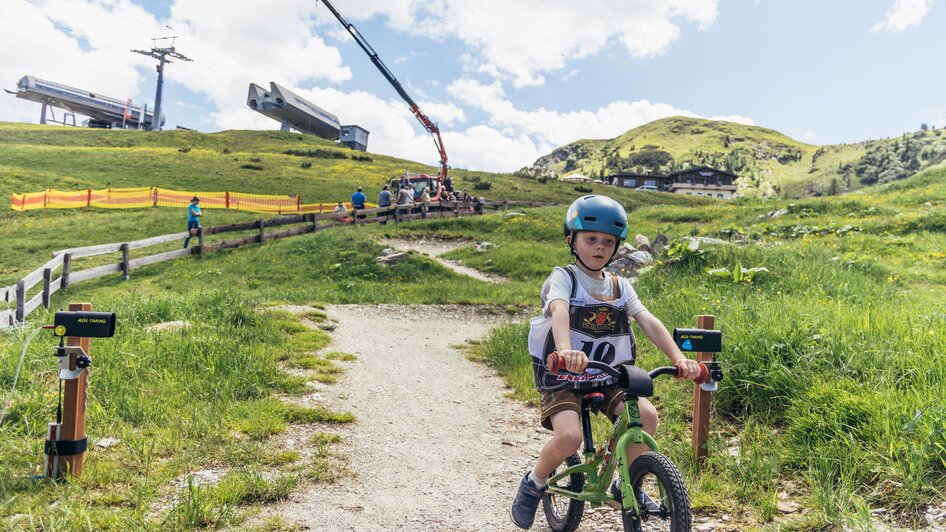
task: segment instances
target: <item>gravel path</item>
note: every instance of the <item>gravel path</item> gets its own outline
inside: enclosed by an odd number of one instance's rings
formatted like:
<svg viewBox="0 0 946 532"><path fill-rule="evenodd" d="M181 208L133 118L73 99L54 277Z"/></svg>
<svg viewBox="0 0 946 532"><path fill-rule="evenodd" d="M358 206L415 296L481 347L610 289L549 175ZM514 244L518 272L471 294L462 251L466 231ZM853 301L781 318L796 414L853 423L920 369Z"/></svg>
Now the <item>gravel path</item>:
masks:
<svg viewBox="0 0 946 532"><path fill-rule="evenodd" d="M501 318L471 306L342 306L329 306L328 313L338 324L331 349L357 354L358 360L347 364L346 376L332 387L328 407L352 411L359 421L339 431L345 441L334 448L358 476L333 485L318 484L294 495L275 512L313 530L510 530L508 508L521 473L528 469L546 435L538 431L535 410L503 396L507 389L488 367L469 361L452 346L483 336Z"/></svg>

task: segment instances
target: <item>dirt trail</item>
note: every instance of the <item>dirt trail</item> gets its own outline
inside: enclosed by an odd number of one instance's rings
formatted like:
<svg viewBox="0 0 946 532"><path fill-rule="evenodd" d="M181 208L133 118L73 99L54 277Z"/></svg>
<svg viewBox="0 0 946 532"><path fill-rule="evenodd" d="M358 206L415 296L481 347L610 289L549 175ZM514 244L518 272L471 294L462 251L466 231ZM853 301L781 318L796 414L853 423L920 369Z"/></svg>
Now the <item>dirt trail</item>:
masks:
<svg viewBox="0 0 946 532"><path fill-rule="evenodd" d="M502 282L506 280L498 276L485 274L475 269L464 266L457 261L439 258L441 255L470 243L461 241L448 241L432 239L411 240L397 239L382 239L380 243L398 250L413 250L428 256L442 265L460 274L465 275L484 282L491 283Z"/></svg>
<svg viewBox="0 0 946 532"><path fill-rule="evenodd" d="M357 354L358 360L348 364L344 379L322 392L327 407L354 412L359 421L339 431L345 442L334 447L358 476L333 485L318 484L293 496L275 512L313 530L386 530L412 528L419 530L510 530L509 505L522 471L527 470L546 435L537 431L535 410L503 396L507 389L488 367L467 360L452 346L484 335L500 318L470 306L343 306L329 306L328 313L338 324L331 349Z"/></svg>

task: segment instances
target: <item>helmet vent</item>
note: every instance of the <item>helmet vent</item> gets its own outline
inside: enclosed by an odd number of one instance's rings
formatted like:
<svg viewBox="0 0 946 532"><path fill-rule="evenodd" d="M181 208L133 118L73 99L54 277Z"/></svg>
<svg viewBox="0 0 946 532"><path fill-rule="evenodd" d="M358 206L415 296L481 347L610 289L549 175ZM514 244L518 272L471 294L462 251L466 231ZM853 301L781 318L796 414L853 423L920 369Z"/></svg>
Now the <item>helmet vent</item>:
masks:
<svg viewBox="0 0 946 532"><path fill-rule="evenodd" d="M590 216L586 216L582 219L587 222L592 222L592 223L597 221L597 218L595 217Z"/></svg>

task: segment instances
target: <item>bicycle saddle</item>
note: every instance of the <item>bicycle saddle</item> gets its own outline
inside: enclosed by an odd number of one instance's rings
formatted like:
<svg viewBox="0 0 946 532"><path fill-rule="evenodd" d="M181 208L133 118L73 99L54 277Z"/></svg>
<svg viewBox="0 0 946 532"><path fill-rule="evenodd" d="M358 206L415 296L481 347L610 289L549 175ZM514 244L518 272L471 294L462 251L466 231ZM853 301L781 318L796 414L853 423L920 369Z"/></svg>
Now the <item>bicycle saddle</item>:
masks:
<svg viewBox="0 0 946 532"><path fill-rule="evenodd" d="M605 396L602 392L591 392L583 395L582 406L582 410L589 410L596 413L601 411L604 406Z"/></svg>
<svg viewBox="0 0 946 532"><path fill-rule="evenodd" d="M647 372L636 366L630 365L620 365L621 376L618 380L618 385L623 388L627 396L640 397L651 397L654 393L654 388L653 381Z"/></svg>

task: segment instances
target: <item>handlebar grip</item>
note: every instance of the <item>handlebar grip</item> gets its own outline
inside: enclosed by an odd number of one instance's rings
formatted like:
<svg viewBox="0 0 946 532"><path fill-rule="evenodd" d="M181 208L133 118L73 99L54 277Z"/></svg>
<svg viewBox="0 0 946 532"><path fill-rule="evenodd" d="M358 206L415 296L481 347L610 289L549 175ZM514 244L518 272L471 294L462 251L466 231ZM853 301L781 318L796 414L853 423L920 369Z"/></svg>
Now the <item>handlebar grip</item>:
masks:
<svg viewBox="0 0 946 532"><path fill-rule="evenodd" d="M698 377L694 380L695 384L699 385L709 381L710 379L710 372L706 365L702 363L699 364L700 369L700 373Z"/></svg>
<svg viewBox="0 0 946 532"><path fill-rule="evenodd" d="M546 361L546 365L550 372L556 374L565 369L565 362L564 357L557 354L559 353L552 351L547 357Z"/></svg>

